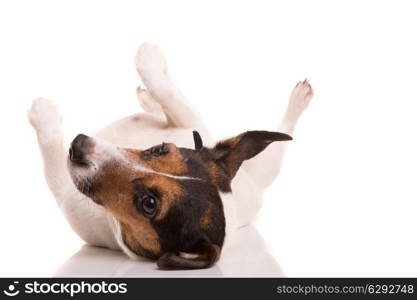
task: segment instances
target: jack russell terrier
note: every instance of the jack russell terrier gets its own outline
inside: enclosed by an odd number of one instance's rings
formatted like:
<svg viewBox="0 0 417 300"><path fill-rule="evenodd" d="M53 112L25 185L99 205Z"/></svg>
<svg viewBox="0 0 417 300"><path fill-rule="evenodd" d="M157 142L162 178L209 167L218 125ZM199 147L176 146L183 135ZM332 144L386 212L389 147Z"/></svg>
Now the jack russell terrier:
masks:
<svg viewBox="0 0 417 300"><path fill-rule="evenodd" d="M259 131L248 131L234 137L212 144L206 127L171 79L163 53L158 46L143 44L138 51L136 59L137 70L146 88L138 88L137 95L145 113L135 114L117 121L100 131L95 138L80 134L72 141L69 151L64 148L61 121L56 104L44 98L35 99L28 114L31 125L35 128L44 163L46 180L59 205L72 228L84 241L92 245L122 250L131 258L143 257L156 260L160 269L194 269L210 267L219 259L224 240L238 228L250 223L261 207L263 190L271 184L278 174L286 145L285 141L290 140L297 121L310 102L313 92L308 81L299 82L292 91L287 110L277 132Z"/></svg>

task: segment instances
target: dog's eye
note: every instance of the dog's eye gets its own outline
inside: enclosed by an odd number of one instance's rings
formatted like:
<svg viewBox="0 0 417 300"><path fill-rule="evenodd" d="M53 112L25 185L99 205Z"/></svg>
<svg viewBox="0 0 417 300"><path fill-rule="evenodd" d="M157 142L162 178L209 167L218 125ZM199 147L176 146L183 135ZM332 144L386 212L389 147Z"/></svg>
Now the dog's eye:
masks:
<svg viewBox="0 0 417 300"><path fill-rule="evenodd" d="M144 212L150 215L154 214L154 213L156 210L156 201L155 199L151 197L147 197L142 201L142 205Z"/></svg>
<svg viewBox="0 0 417 300"><path fill-rule="evenodd" d="M157 210L158 203L156 198L144 193L141 193L138 198L137 203L137 208L146 215L144 216L150 217L150 218L154 216Z"/></svg>

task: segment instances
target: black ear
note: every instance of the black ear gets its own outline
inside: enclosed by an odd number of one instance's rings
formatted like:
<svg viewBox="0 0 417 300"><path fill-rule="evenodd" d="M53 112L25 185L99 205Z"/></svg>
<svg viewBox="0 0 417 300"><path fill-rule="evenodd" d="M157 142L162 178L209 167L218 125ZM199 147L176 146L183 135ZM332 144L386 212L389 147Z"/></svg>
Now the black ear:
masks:
<svg viewBox="0 0 417 300"><path fill-rule="evenodd" d="M195 150L200 150L203 146L202 138L201 137L199 133L197 132L199 131L194 130L193 133L194 142L195 146Z"/></svg>
<svg viewBox="0 0 417 300"><path fill-rule="evenodd" d="M211 150L212 156L215 161L223 166L231 179L235 176L239 168L244 161L254 157L266 148L271 143L277 141L285 141L292 140L292 137L284 133L264 131L248 131L235 137L221 141Z"/></svg>
<svg viewBox="0 0 417 300"><path fill-rule="evenodd" d="M160 269L166 270L170 270L199 269L211 267L218 259L220 255L220 247L209 242L205 240L202 240L192 249L188 252L169 252L165 253L158 259L157 264Z"/></svg>

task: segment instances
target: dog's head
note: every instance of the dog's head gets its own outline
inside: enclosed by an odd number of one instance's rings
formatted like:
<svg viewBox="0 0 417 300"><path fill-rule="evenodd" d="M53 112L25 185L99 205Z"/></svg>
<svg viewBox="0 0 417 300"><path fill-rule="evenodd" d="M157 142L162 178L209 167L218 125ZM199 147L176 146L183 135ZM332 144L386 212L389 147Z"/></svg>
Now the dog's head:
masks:
<svg viewBox="0 0 417 300"><path fill-rule="evenodd" d="M81 134L76 137L71 145L69 153L69 169L72 179L79 190L98 204L103 206L113 217L116 221L118 231L126 252L153 259L158 259L158 267L165 269L189 269L210 267L219 257L225 236L225 221L220 192L231 192L230 184L243 161L253 157L265 149L271 142L291 140L290 136L282 133L262 131L250 131L220 142L213 148L203 147L199 134L194 131L195 149L182 148L170 143L163 143L145 150L118 148L103 142Z"/></svg>

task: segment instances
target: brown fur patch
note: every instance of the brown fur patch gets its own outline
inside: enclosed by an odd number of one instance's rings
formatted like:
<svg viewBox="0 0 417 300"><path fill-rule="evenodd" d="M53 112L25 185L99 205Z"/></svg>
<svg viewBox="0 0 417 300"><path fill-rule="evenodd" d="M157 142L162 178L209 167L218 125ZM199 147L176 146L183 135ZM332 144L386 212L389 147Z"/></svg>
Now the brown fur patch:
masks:
<svg viewBox="0 0 417 300"><path fill-rule="evenodd" d="M92 196L96 201L100 201L105 208L109 210L114 217L119 221L122 230L124 241L131 250L138 254L142 255L140 249L142 248L151 254L159 255L161 250L158 234L152 226L148 217L139 212L135 204L135 191L133 182L139 178L147 188L154 189L160 192L159 199L160 207L155 219L162 219L167 213L177 197L182 193L181 187L174 179L153 173L146 173L126 168L122 165L116 163L113 165L109 165L102 169L100 175L96 179L95 185L98 187ZM143 255L148 257L153 255Z"/></svg>
<svg viewBox="0 0 417 300"><path fill-rule="evenodd" d="M156 156L144 156L140 154L146 151L141 151L133 149L124 149L128 152L136 155L138 162L148 168L153 170L157 172L165 173L177 176L181 176L187 173L187 169L182 156L178 148L173 144L170 143L165 145L168 147L168 152L162 155Z"/></svg>
<svg viewBox="0 0 417 300"><path fill-rule="evenodd" d="M208 170L211 183L215 185L216 186L218 190L225 192L230 192L231 190L230 184L230 180L227 173L226 174L225 170L220 168L218 164L213 161L209 161L208 166Z"/></svg>
<svg viewBox="0 0 417 300"><path fill-rule="evenodd" d="M174 204L175 200L181 196L183 192L181 185L175 180L171 178L156 174L150 174L141 180L145 185L150 188L154 188L162 191L160 202L161 202L160 210L154 219L159 220L164 218L169 210Z"/></svg>
<svg viewBox="0 0 417 300"><path fill-rule="evenodd" d="M140 255L148 257L156 257L160 255L161 247L158 235L151 223L149 218L142 214L137 208L135 204L135 193L134 182L139 179L141 183L149 189L153 189L158 192L158 199L159 207L155 219L159 220L163 219L174 204L176 199L181 196L183 192L180 184L174 179L159 174L142 172L137 170L126 167L122 164L115 163L102 168L100 175L96 179L97 189L93 196L95 200L100 201L105 208L109 210L114 217L119 221L122 230L124 242L134 252ZM129 150L126 151L133 154L137 157L138 163L142 164L137 154L139 150Z"/></svg>
<svg viewBox="0 0 417 300"><path fill-rule="evenodd" d="M207 228L211 226L212 225L211 223L213 219L213 212L214 208L212 203L209 203L207 208L205 212L202 215L200 220L200 224L203 228Z"/></svg>
<svg viewBox="0 0 417 300"><path fill-rule="evenodd" d="M214 262L217 262L219 260L221 252L221 247L215 244L212 244L213 247L216 253L216 258Z"/></svg>
<svg viewBox="0 0 417 300"><path fill-rule="evenodd" d="M233 151L233 150L237 145L240 141L243 135L244 134L242 134L235 137L230 138L219 142L216 146L216 147L220 145L223 147L227 147L229 149L223 159L223 162L225 166L229 173L229 175L232 179L234 177L241 163L241 161L239 157L237 152Z"/></svg>
<svg viewBox="0 0 417 300"><path fill-rule="evenodd" d="M131 182L135 175L115 167L108 170L101 176L99 184L100 187L97 192L96 197L103 199L102 203L120 223L125 242L132 251L141 247L147 251L156 254L160 252L160 248L158 235L151 225L148 218L138 212L135 206L133 197L134 191Z"/></svg>
<svg viewBox="0 0 417 300"><path fill-rule="evenodd" d="M210 177L211 180L214 185L219 186L222 180L220 171L218 165L214 162L209 160L208 169Z"/></svg>
<svg viewBox="0 0 417 300"><path fill-rule="evenodd" d="M149 219L143 218L137 218L134 220L127 220L126 223L122 222L120 224L123 236L123 240L130 250L138 254L139 253L143 256L151 258L155 258L159 256L161 251L159 239L157 234L151 225ZM146 251L151 253L152 255L142 252L142 248Z"/></svg>

